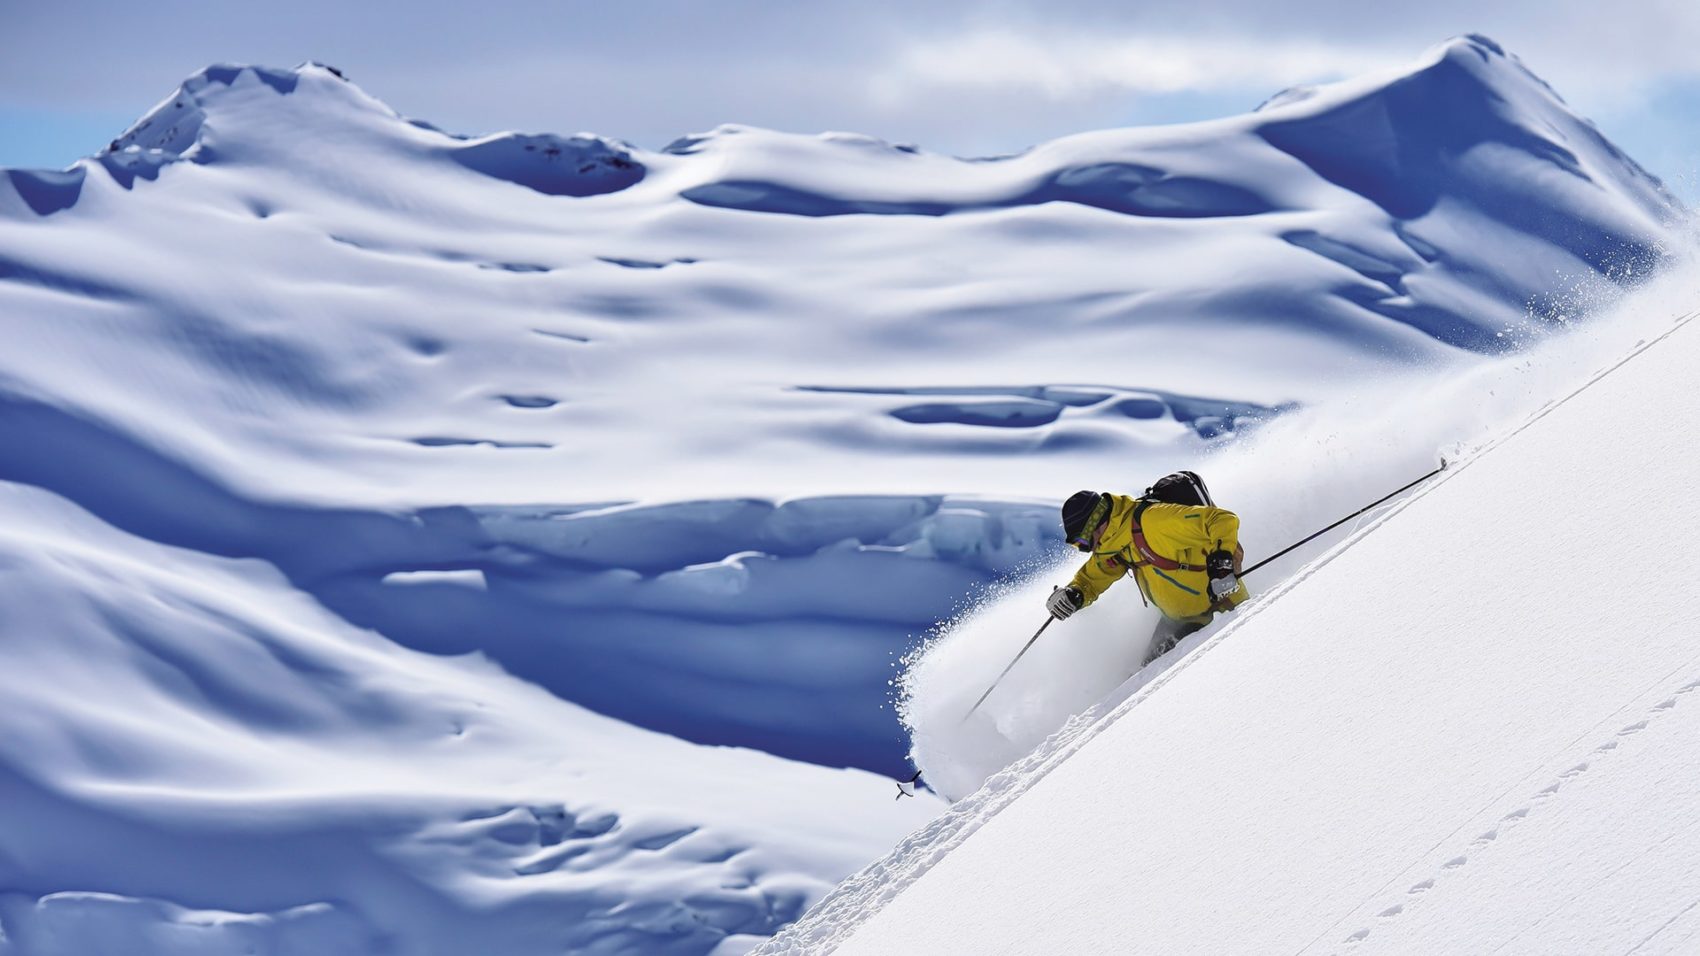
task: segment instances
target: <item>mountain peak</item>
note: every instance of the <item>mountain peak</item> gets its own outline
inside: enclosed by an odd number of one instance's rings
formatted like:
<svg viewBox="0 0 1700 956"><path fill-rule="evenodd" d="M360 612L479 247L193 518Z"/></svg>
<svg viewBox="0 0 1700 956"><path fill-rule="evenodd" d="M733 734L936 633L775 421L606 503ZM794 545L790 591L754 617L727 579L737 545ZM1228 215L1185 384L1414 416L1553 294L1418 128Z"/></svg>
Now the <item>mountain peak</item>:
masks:
<svg viewBox="0 0 1700 956"><path fill-rule="evenodd" d="M1544 233L1565 214L1565 205L1601 187L1617 193L1648 213L1678 208L1660 181L1631 162L1549 86L1495 41L1475 34L1454 38L1429 50L1413 67L1277 96L1260 108L1257 135L1335 184L1363 196L1397 219L1419 219L1444 199L1469 203L1534 234ZM1620 236L1610 236L1606 242L1578 241L1570 251L1603 272ZM1525 165L1538 179L1504 180L1506 163Z"/></svg>
<svg viewBox="0 0 1700 956"><path fill-rule="evenodd" d="M118 153L133 149L146 153L159 152L165 158L185 158L199 144L209 109L215 109L226 96L264 89L276 96L290 96L306 89L343 89L343 93L371 103L377 102L350 83L342 72L334 67L309 60L289 70L254 65L222 63L210 65L187 78L172 95L163 100L112 141L103 152Z"/></svg>
<svg viewBox="0 0 1700 956"><path fill-rule="evenodd" d="M1374 94L1392 87L1413 82L1422 82L1458 70L1490 85L1501 70L1513 70L1521 80L1531 80L1551 94L1551 89L1494 40L1481 34L1467 34L1454 37L1430 48L1409 64L1333 83L1300 85L1279 91L1255 109L1257 114L1315 100L1313 108L1326 108Z"/></svg>
<svg viewBox="0 0 1700 956"><path fill-rule="evenodd" d="M1470 33L1452 39L1447 45L1452 46L1466 45L1483 48L1497 55L1504 56L1506 52L1501 45L1487 36L1477 33Z"/></svg>
<svg viewBox="0 0 1700 956"><path fill-rule="evenodd" d="M1431 48L1419 62L1420 66L1411 73L1412 78L1443 74L1453 70L1459 70L1490 87L1503 83L1534 86L1553 99L1562 102L1552 88L1499 43L1484 35L1472 33L1454 37Z"/></svg>

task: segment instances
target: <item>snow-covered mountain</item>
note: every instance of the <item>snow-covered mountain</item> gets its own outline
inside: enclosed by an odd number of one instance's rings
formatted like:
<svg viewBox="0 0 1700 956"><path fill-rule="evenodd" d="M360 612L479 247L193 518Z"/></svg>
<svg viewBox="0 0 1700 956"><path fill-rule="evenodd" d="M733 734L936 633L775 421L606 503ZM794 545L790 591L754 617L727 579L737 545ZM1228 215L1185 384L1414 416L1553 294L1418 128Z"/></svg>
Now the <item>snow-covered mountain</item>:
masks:
<svg viewBox="0 0 1700 956"><path fill-rule="evenodd" d="M1001 159L961 160L844 133L811 137L729 126L652 152L590 135L457 137L400 116L329 68L209 67L95 156L63 171L0 172L0 688L0 953L213 952L738 952L790 921L839 879L939 812L940 801L890 799L912 741L888 704L897 661L927 629L1056 558L1055 501L1080 485L1137 489L1162 470L1205 462L1220 497L1259 517L1245 543L1265 553L1383 478L1497 422L1527 391L1402 417L1395 437L1379 416L1440 380L1459 380L1615 297L1673 254L1677 209L1661 187L1488 40L1463 39L1438 48L1407 71L1277 97L1255 114L1192 126L1086 133ZM960 797L1127 676L1125 633L1104 630L1053 684L992 700L978 743L938 737L938 787Z"/></svg>

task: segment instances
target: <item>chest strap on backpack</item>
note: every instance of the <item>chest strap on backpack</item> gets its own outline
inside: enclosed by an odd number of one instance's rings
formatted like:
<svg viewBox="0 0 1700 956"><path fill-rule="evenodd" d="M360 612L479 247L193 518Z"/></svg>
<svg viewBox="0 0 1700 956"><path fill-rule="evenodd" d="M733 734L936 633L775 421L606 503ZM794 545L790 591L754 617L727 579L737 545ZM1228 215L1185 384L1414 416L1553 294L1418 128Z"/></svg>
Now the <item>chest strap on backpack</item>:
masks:
<svg viewBox="0 0 1700 956"><path fill-rule="evenodd" d="M1131 519L1132 539L1136 555L1135 566L1148 565L1163 571L1184 571L1207 572L1207 568L1202 565L1185 564L1159 555L1150 547L1143 534L1141 520L1143 513L1153 502L1147 499L1142 499L1136 508Z"/></svg>

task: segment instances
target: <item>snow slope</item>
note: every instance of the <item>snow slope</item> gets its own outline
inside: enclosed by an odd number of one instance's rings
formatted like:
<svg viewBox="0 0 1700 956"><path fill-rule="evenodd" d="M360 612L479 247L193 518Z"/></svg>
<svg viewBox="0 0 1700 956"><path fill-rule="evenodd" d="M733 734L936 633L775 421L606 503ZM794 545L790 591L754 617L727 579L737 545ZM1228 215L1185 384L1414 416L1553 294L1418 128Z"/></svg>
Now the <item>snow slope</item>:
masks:
<svg viewBox="0 0 1700 956"><path fill-rule="evenodd" d="M1688 809L1700 794L1692 741L1700 725L1699 597L1684 583L1698 568L1682 543L1700 531L1700 508L1692 501L1694 405L1686 371L1700 354L1700 294L1689 270L1641 296L1597 333L1537 353L1562 368L1594 358L1597 372L1550 391L1550 401L1209 634L1188 640L1177 663L1139 678L837 892L763 952L924 952L1687 953L1700 943L1695 866L1700 840Z"/></svg>
<svg viewBox="0 0 1700 956"><path fill-rule="evenodd" d="M0 830L0 953L39 956L103 952L442 953L486 952L695 953L772 933L851 867L932 815L924 801L891 802L889 782L858 771L829 770L748 751L700 747L596 715L504 673L480 657L438 657L411 652L337 619L261 562L220 559L134 539L51 493L0 482L0 624L7 636L0 691L8 705L7 732L0 739L0 787L8 821Z"/></svg>
<svg viewBox="0 0 1700 956"><path fill-rule="evenodd" d="M1377 411L1567 325L1669 259L1675 212L1662 188L1497 46L1475 37L1440 46L1406 71L1279 98L1257 114L1192 126L1082 134L1003 159L965 161L849 134L805 136L729 126L652 152L587 134L457 137L400 116L329 68L209 67L100 153L64 171L0 170L0 526L0 688L0 952L85 952L125 938L133 951L468 951L740 952L943 807L930 797L893 802L890 784L861 771L903 773L910 741L889 706L896 661L922 633L1001 584L1027 588L1056 556L1055 500L1080 484L1135 488L1168 468L1209 463L1213 484L1267 516L1247 546L1267 548L1410 462L1386 451ZM999 736L961 765L961 794L1098 699L1127 672L1121 643L1104 638L1092 679L1022 709L994 699ZM1266 491L1270 449L1247 438L1337 422L1348 438L1297 444L1280 472L1309 479L1304 501Z"/></svg>

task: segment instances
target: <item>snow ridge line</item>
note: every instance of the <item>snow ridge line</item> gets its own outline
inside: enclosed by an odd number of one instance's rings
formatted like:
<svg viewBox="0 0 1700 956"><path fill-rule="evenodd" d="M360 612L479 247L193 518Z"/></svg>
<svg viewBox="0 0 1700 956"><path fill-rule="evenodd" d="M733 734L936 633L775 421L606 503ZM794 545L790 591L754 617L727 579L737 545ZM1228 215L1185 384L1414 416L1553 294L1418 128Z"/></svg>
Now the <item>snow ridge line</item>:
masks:
<svg viewBox="0 0 1700 956"><path fill-rule="evenodd" d="M1676 316L1670 328L1651 339L1641 341L1622 357L1594 374L1573 390L1544 404L1520 423L1494 438L1489 439L1460 454L1456 462L1449 462L1445 471L1377 514L1370 523L1353 532L1338 544L1244 608L1245 614L1240 615L1198 647L1202 651L1228 636L1263 607L1296 584L1309 578L1391 517L1452 479L1484 455L1498 448L1647 350L1669 338L1700 316L1698 309Z"/></svg>
<svg viewBox="0 0 1700 956"><path fill-rule="evenodd" d="M1652 339L1641 341L1622 357L1594 374L1579 386L1559 398L1550 400L1514 427L1465 451L1440 474L1375 516L1371 522L1354 531L1338 544L1244 608L1248 613L1236 618L1199 646L1200 652L1224 638L1260 609L1296 584L1308 578L1337 558L1342 551L1354 545L1386 520L1412 503L1431 493L1484 455L1496 449L1655 345L1664 341L1700 316L1700 308L1677 316L1671 327Z"/></svg>
<svg viewBox="0 0 1700 956"><path fill-rule="evenodd" d="M1654 346L1665 341L1700 316L1700 308L1679 315L1674 318L1670 327L1653 338L1640 341L1619 359L1595 373L1575 389L1559 398L1549 401L1532 413L1520 424L1499 436L1477 446L1459 462L1459 470L1485 453L1499 447L1537 422L1576 397Z"/></svg>
<svg viewBox="0 0 1700 956"><path fill-rule="evenodd" d="M845 880L807 912L804 917L751 952L763 956L826 953L847 940L865 919L896 897L985 824L1097 736L1207 652L1225 640L1288 590L1309 578L1412 503L1429 494L1486 453L1491 452L1653 346L1669 338L1700 315L1700 309L1677 316L1671 327L1649 340L1645 340L1562 397L1547 402L1515 427L1466 451L1437 478L1390 505L1328 551L1239 610L1234 619L1168 667L1149 677L1143 668L1096 705L1070 719L1034 751L986 780L980 789L901 842L892 852Z"/></svg>

